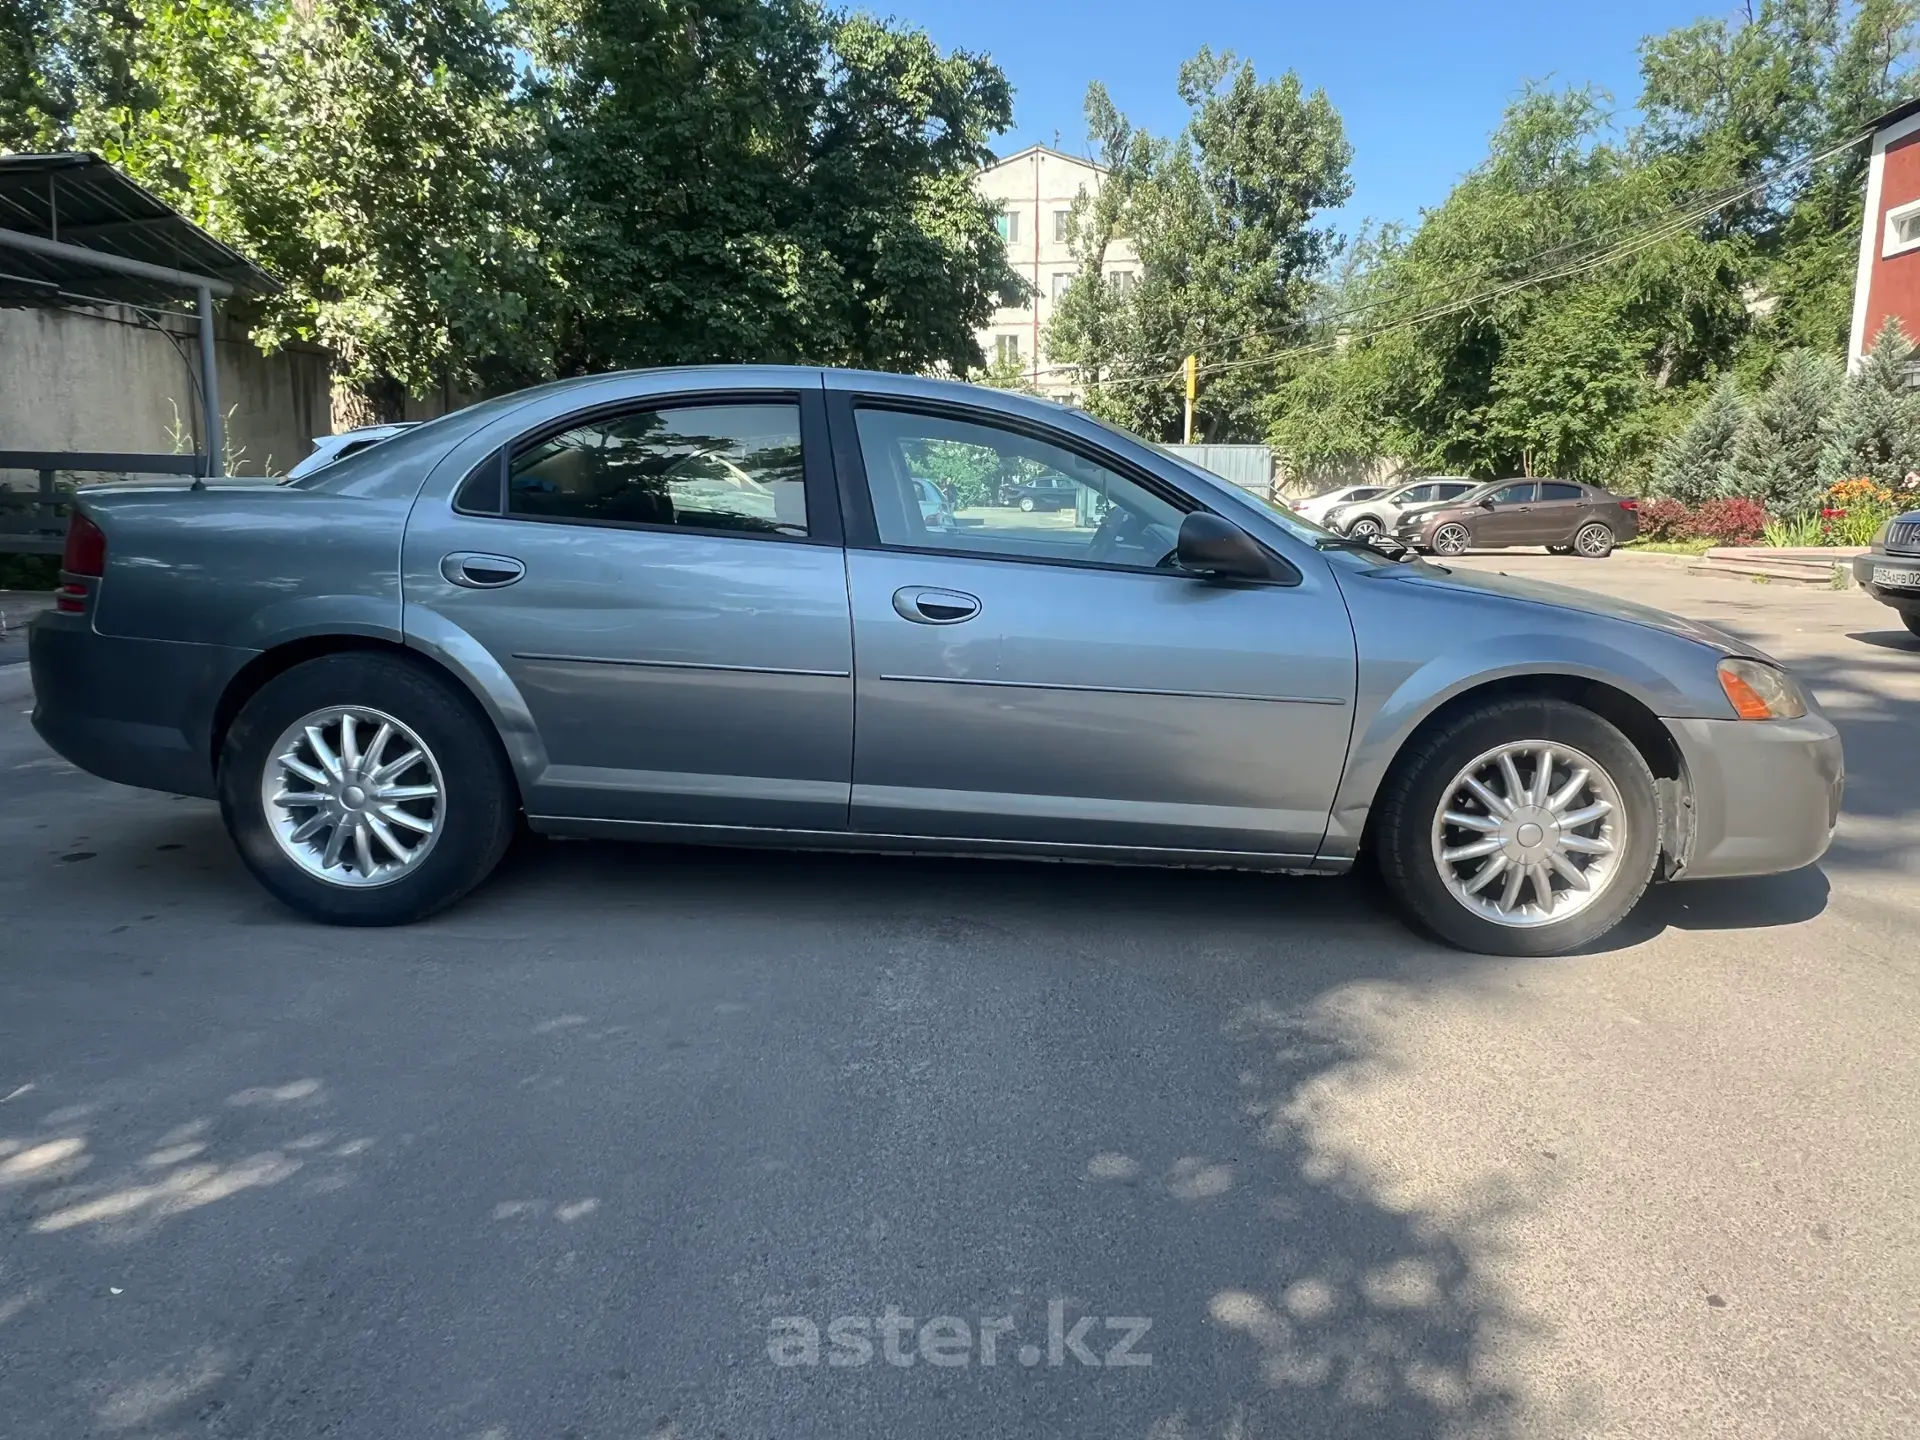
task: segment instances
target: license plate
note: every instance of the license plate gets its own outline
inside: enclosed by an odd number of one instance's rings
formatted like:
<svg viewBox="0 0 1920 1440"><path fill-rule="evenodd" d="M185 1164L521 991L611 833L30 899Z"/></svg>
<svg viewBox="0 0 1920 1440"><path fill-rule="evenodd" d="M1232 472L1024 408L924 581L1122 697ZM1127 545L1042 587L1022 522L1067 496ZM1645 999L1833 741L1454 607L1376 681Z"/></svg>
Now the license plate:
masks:
<svg viewBox="0 0 1920 1440"><path fill-rule="evenodd" d="M1879 566L1874 570L1874 583L1882 586L1898 588L1920 588L1920 569Z"/></svg>

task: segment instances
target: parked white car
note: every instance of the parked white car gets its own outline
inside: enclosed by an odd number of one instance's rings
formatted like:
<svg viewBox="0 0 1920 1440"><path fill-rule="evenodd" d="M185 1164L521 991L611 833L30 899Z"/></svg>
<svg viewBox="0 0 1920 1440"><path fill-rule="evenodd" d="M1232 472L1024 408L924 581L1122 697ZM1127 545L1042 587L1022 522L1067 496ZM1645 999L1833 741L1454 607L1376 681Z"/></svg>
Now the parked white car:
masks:
<svg viewBox="0 0 1920 1440"><path fill-rule="evenodd" d="M300 479L326 466L412 428L415 421L358 427L327 436L314 437L314 450L291 469L286 478Z"/></svg>
<svg viewBox="0 0 1920 1440"><path fill-rule="evenodd" d="M1325 524L1327 514L1335 507L1357 501L1371 500L1393 487L1381 485L1362 486L1356 485L1338 488L1295 503L1291 506L1295 513L1316 524Z"/></svg>
<svg viewBox="0 0 1920 1440"><path fill-rule="evenodd" d="M1320 522L1337 533L1361 539L1391 533L1402 512L1410 507L1455 499L1482 483L1464 477L1429 476L1377 494L1337 505L1327 512Z"/></svg>

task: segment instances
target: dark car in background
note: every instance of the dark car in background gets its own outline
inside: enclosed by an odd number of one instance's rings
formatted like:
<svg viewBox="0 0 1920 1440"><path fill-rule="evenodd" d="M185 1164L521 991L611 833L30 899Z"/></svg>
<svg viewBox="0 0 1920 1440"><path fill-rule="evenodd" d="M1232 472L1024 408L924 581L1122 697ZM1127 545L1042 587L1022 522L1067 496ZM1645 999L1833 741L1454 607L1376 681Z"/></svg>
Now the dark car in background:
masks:
<svg viewBox="0 0 1920 1440"><path fill-rule="evenodd" d="M1895 609L1910 632L1920 636L1920 510L1895 516L1874 538L1868 552L1855 557L1852 563L1856 581L1875 599Z"/></svg>
<svg viewBox="0 0 1920 1440"><path fill-rule="evenodd" d="M1441 555L1460 555L1469 549L1543 545L1553 553L1601 558L1638 533L1637 502L1591 485L1552 479L1512 479L1489 482L1454 499L1401 512L1392 536L1403 543Z"/></svg>
<svg viewBox="0 0 1920 1440"><path fill-rule="evenodd" d="M1041 476L1029 481L1006 485L1003 490L1003 503L1016 507L1023 512L1052 511L1075 508L1077 488L1058 477Z"/></svg>
<svg viewBox="0 0 1920 1440"><path fill-rule="evenodd" d="M1420 480L1359 500L1337 505L1327 512L1323 522L1336 533L1362 539L1390 533L1401 513L1406 510L1456 499L1477 488L1483 482L1457 477L1426 477Z"/></svg>

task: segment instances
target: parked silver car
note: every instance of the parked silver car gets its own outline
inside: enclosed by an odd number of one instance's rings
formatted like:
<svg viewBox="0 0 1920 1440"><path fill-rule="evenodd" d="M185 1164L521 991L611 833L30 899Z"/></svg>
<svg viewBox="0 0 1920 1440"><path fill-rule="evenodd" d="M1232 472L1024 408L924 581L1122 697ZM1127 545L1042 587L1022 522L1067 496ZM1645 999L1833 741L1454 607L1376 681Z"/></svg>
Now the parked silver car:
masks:
<svg viewBox="0 0 1920 1440"><path fill-rule="evenodd" d="M243 859L269 891L314 918L351 925L408 922L451 904L493 869L522 815L536 832L659 840L891 849L1340 873L1370 853L1408 917L1451 942L1483 951L1543 955L1594 941L1627 913L1651 879L1767 873L1807 865L1827 848L1843 783L1837 734L1779 665L1730 636L1628 603L1388 557L1301 520L1090 416L1000 391L906 377L783 367L647 371L563 382L484 402L410 430L293 483L126 484L88 489L76 502L56 610L37 620L31 639L36 728L59 753L101 777L218 800ZM929 522L915 479L957 472L1089 491L1065 515L1002 510L962 527Z"/></svg>

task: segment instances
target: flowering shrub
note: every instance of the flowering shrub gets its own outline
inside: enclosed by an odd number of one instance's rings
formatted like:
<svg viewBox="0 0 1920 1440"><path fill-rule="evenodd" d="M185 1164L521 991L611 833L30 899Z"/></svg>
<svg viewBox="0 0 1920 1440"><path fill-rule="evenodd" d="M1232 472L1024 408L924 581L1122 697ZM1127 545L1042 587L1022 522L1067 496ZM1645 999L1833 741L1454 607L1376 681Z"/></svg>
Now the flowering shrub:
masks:
<svg viewBox="0 0 1920 1440"><path fill-rule="evenodd" d="M1698 537L1711 539L1723 545L1752 545L1761 538L1768 520L1764 507L1756 501L1745 498L1711 499L1695 509L1692 517L1693 533Z"/></svg>
<svg viewBox="0 0 1920 1440"><path fill-rule="evenodd" d="M1841 481L1830 488L1826 505L1821 509L1822 544L1840 546L1863 546L1868 544L1879 527L1902 508L1901 499L1893 490L1869 478L1862 477Z"/></svg>
<svg viewBox="0 0 1920 1440"><path fill-rule="evenodd" d="M1671 498L1660 498L1641 503L1638 509L1640 537L1657 542L1675 542L1695 538L1694 513L1686 504Z"/></svg>

